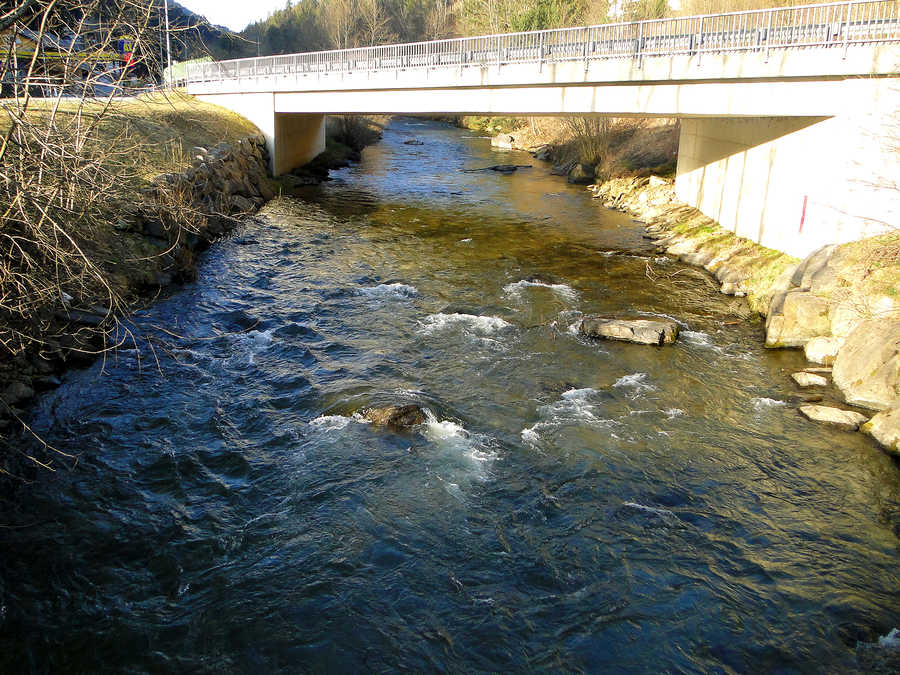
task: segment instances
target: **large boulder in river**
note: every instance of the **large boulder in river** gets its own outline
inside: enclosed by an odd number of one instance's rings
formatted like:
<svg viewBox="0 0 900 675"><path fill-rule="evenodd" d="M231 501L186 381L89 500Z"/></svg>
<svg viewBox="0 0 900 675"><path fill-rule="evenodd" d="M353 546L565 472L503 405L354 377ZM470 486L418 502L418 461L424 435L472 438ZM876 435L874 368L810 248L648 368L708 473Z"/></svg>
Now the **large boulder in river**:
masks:
<svg viewBox="0 0 900 675"><path fill-rule="evenodd" d="M678 326L675 322L664 320L626 319L597 316L586 316L580 324L580 332L586 336L593 337L626 341L639 344L656 345L672 344L676 339L678 334Z"/></svg>
<svg viewBox="0 0 900 675"><path fill-rule="evenodd" d="M766 347L802 347L811 339L821 336L829 336L831 331L830 304L828 300L811 292L798 289L794 289L775 296L770 306L766 324Z"/></svg>
<svg viewBox="0 0 900 675"><path fill-rule="evenodd" d="M408 429L425 422L426 418L425 412L420 406L413 404L399 406L391 406L380 408L373 408L366 410L362 413L363 418L377 426L383 426L397 430Z"/></svg>
<svg viewBox="0 0 900 675"><path fill-rule="evenodd" d="M900 398L900 319L870 319L859 324L840 349L834 363L833 379L844 395L848 403L878 410L884 410L896 404Z"/></svg>

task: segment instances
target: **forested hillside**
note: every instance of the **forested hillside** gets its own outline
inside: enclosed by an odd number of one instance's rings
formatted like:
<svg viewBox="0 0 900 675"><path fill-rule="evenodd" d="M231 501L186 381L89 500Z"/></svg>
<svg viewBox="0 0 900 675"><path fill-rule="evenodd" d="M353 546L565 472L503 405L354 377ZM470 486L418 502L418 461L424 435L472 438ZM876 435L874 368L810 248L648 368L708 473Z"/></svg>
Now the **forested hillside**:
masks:
<svg viewBox="0 0 900 675"><path fill-rule="evenodd" d="M450 37L521 31L692 14L742 10L762 7L804 4L797 0L685 0L671 3L664 0L482 0L298 0L286 0L285 8L274 13L264 21L250 25L238 35L225 35L207 43L216 58L226 58L289 53L438 39Z"/></svg>

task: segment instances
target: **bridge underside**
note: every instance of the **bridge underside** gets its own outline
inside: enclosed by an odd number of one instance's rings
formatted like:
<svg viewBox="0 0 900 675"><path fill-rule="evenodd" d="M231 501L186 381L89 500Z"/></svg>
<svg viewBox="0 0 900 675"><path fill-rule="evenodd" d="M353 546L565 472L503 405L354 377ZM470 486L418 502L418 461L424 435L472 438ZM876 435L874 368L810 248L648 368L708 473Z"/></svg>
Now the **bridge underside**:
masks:
<svg viewBox="0 0 900 675"><path fill-rule="evenodd" d="M252 90L245 94L205 85L191 86L192 94L240 113L255 123L269 139L273 174L278 175L306 163L324 149L324 117L329 114L350 114L668 117L682 121L676 187L678 197L737 234L766 246L802 257L823 244L848 241L875 234L900 223L900 192L896 185L900 156L896 112L900 107L900 90L895 76L858 78L851 73L868 69L852 58L840 66L848 72L837 76L814 75L823 66L813 50L791 60L762 65L758 55L752 69L750 56L694 64L693 79L671 79L689 71L688 65L663 58L639 70L600 74L574 67L544 72L529 86L513 67L458 78L418 73L418 86L412 87L411 74L389 78L361 73L353 77L273 84L264 80L239 85ZM839 72L833 49L827 53L829 71ZM750 71L764 76L747 77Z"/></svg>

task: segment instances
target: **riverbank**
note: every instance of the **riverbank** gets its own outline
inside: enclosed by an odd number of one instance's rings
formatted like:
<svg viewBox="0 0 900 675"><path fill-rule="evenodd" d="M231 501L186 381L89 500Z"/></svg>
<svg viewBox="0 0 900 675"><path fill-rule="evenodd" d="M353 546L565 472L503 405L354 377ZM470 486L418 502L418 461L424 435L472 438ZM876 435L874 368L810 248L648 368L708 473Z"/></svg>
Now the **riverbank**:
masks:
<svg viewBox="0 0 900 675"><path fill-rule="evenodd" d="M293 176L273 180L268 173L268 156L264 138L250 122L226 110L183 95L168 94L117 102L109 109L89 105L71 109L48 101L36 101L28 115L35 124L67 124L66 116L83 116L97 125L97 132L88 139L98 148L92 152L99 169L119 179L98 197L108 202L99 214L69 220L62 226L93 276L94 284L60 284L40 298L26 331L30 338L0 355L0 440L3 444L22 425L23 414L37 394L58 386L63 371L86 365L120 347L134 348L154 359L152 336L136 335L126 317L197 275L197 255L278 194L289 191L298 184ZM378 126L366 119L358 123L333 123L328 130L328 148L302 182L306 184L325 181L329 170L359 159L360 148L379 139ZM17 476L33 461L15 460L14 448L6 448L0 469ZM37 268L31 274L52 277L53 256L36 256ZM116 150L101 155L104 144ZM11 331L16 329L16 317L10 316ZM4 226L13 230L17 224L9 220Z"/></svg>
<svg viewBox="0 0 900 675"><path fill-rule="evenodd" d="M871 435L889 453L900 456L900 233L891 233L862 241L824 247L802 260L752 243L721 228L716 222L677 200L672 182L658 177L617 178L588 187L605 207L628 212L647 223L648 236L656 241L659 251L711 273L723 294L744 297L753 311L765 318L765 343L768 348L803 348L812 378L799 375L793 379L812 383L800 387L814 393L821 392L829 377L844 397L842 408L862 413L851 426ZM826 411L826 421L845 426L846 415Z"/></svg>
<svg viewBox="0 0 900 675"><path fill-rule="evenodd" d="M456 120L458 125L490 135L492 146L499 149L522 150L532 153L536 159L552 163L554 175L565 176L570 183L589 184L624 176L674 176L677 154L679 128L678 121L667 119L595 118L574 117L570 118L503 118L463 117Z"/></svg>

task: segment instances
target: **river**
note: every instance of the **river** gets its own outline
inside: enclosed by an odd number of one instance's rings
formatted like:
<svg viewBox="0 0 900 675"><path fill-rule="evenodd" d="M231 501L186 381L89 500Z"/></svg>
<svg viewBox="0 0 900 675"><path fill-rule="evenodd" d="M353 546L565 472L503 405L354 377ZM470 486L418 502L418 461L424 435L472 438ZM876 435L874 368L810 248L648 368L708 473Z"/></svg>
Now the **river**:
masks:
<svg viewBox="0 0 900 675"><path fill-rule="evenodd" d="M694 270L653 253L637 222L599 207L584 189L568 185L542 165L510 175L461 171L500 163L533 164L527 153L491 151L487 139L437 123L398 118L355 167L333 173L336 180L269 203L262 222L247 224L205 254L197 281L135 316L135 328L151 339L65 377L62 387L43 396L31 418L33 429L57 449L78 457L75 469L42 473L3 514L0 603L0 670L7 672L366 672L370 671L853 672L856 639L870 640L900 624L897 533L900 529L900 470L869 438L816 426L797 415L789 373L804 363L799 352L764 350L761 324L739 300L722 296ZM678 344L663 348L586 340L572 330L582 312L632 312L676 318L683 326ZM376 429L353 415L364 407L398 402L423 404L430 412L427 424L408 434Z"/></svg>

